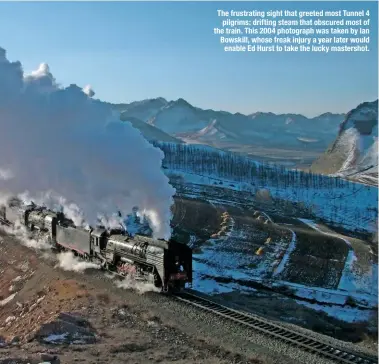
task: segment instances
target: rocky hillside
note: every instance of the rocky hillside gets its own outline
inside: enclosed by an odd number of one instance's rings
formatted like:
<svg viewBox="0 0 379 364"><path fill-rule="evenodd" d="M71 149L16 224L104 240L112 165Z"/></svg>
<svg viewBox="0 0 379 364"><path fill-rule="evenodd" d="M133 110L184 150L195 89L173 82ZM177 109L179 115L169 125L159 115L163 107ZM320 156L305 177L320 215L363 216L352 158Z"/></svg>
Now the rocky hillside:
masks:
<svg viewBox="0 0 379 364"><path fill-rule="evenodd" d="M311 170L317 173L334 174L338 176L347 177L358 181L377 184L378 170L378 146L377 142L378 134L378 100L371 102L366 102L361 104L347 114L345 120L341 123L340 130L336 139L326 152L317 160L313 164Z"/></svg>
<svg viewBox="0 0 379 364"><path fill-rule="evenodd" d="M137 118L133 117L128 117L121 114L121 119L124 121L130 122L134 128L139 129L145 138L150 141L157 140L167 142L179 143L183 143L183 141L170 135L155 127L144 122Z"/></svg>
<svg viewBox="0 0 379 364"><path fill-rule="evenodd" d="M80 363L84 364L105 363L117 364L126 363L174 363L189 364L193 363L216 364L242 363L247 364L272 364L278 362L271 350L267 349L267 359L257 351L256 347L250 345L251 351L236 349L247 345L245 341L246 334L240 333L243 343L237 344L229 327L218 334L212 330L212 326L218 328L218 321L211 316L205 318L197 311L193 311L187 307L162 296L131 290L128 284L115 281L96 270L83 272L84 262L70 261L75 265L55 266L56 260L52 252L30 249L0 232L0 364L65 364ZM197 320L203 329L193 326ZM287 363L296 363L285 355ZM231 340L229 345L224 338Z"/></svg>
<svg viewBox="0 0 379 364"><path fill-rule="evenodd" d="M136 118L145 122L150 125L155 127L174 137L192 143L199 143L213 146L236 145L253 145L280 148L298 148L306 145L308 149L323 150L334 140L338 132L338 128L345 115L339 114L325 113L311 119L299 114L279 114L258 112L250 115L245 115L238 113L233 114L225 111L206 110L193 106L183 99L179 99L175 101L168 101L162 98L158 98L125 104L114 105L117 110L122 112L122 119Z"/></svg>

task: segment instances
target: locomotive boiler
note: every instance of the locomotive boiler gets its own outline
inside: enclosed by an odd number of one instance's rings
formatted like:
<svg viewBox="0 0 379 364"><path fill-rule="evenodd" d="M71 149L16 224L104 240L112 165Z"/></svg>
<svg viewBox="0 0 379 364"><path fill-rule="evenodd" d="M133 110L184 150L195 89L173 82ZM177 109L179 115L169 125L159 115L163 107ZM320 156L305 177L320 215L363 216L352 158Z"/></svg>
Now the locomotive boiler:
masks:
<svg viewBox="0 0 379 364"><path fill-rule="evenodd" d="M137 280L152 282L163 291L177 290L192 286L192 251L187 245L171 239L167 241L154 239L150 237L139 235L132 236L122 229L110 230L102 226L85 228L75 226L72 221L66 218L63 213L55 212L44 207L38 206L33 203L27 205L16 199L11 199L4 205L0 207L0 222L13 227L24 226L32 233L37 232L45 237L52 247L60 251L70 251L83 259L99 263L102 268L116 273L123 277L130 276Z"/></svg>

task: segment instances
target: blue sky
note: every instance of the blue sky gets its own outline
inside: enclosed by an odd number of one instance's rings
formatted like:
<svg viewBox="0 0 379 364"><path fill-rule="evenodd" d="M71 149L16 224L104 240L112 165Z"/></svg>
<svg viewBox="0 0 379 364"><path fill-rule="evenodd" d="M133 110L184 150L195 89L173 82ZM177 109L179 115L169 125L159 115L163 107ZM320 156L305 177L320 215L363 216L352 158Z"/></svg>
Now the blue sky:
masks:
<svg viewBox="0 0 379 364"><path fill-rule="evenodd" d="M376 99L378 91L377 2L268 2L261 2L104 2L36 3L0 2L0 46L6 49L10 60L20 60L26 72L36 69L41 62L47 62L58 82L65 86L75 83L82 87L91 83L96 93L96 98L112 102L125 102L162 96L170 100L182 97L196 106L234 112L250 113L255 111L294 112L312 116L328 111L337 112L347 112L361 102ZM225 53L212 29L220 23L216 9L253 10L285 9L292 10L352 10L371 9L371 52L322 54L306 53Z"/></svg>

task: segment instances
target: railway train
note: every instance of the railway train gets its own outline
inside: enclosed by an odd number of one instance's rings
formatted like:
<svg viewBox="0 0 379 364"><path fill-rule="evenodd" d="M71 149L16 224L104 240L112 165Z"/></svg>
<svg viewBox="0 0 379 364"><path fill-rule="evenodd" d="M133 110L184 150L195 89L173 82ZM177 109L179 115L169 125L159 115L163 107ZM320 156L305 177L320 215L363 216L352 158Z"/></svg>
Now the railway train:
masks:
<svg viewBox="0 0 379 364"><path fill-rule="evenodd" d="M61 251L71 251L82 259L98 263L104 269L114 272L122 277L131 276L137 280L151 282L163 292L170 292L192 287L192 251L187 245L171 239L169 241L156 239L141 235L132 236L124 229L107 229L103 226L84 228L75 226L72 220L66 218L62 212L56 212L32 203L27 205L17 198L12 198L0 207L0 222L14 228L19 224L25 227L32 234L39 234L45 237L54 249Z"/></svg>

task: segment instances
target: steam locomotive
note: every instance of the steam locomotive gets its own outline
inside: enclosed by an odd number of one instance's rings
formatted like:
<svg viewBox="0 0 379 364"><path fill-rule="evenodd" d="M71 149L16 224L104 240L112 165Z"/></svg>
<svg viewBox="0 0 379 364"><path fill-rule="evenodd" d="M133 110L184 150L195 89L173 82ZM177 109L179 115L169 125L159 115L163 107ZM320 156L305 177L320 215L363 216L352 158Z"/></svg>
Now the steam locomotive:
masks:
<svg viewBox="0 0 379 364"><path fill-rule="evenodd" d="M102 268L116 273L122 277L131 276L137 280L151 282L165 292L183 289L192 285L192 250L186 245L173 240L158 240L142 235L131 236L123 229L107 229L103 226L84 228L75 226L72 220L66 218L62 212L55 212L44 207L38 206L33 203L27 205L16 198L12 198L4 205L0 206L0 223L16 228L18 224L25 227L31 234L38 234L46 239L53 248L59 251L71 251L80 258L100 264Z"/></svg>

